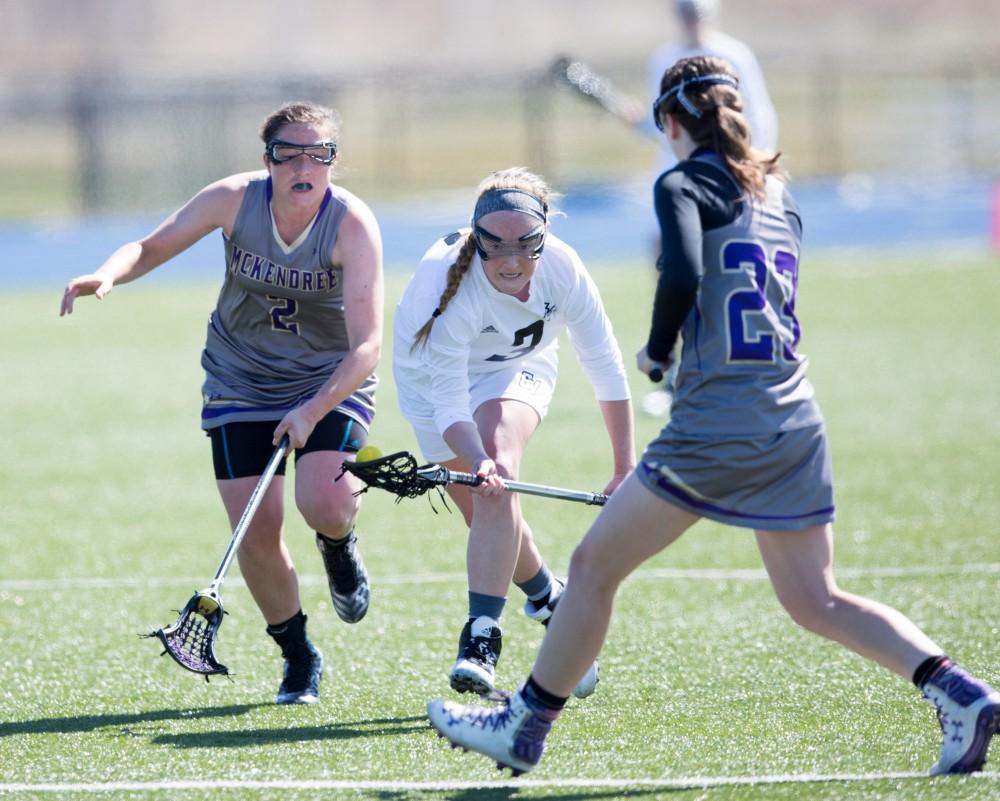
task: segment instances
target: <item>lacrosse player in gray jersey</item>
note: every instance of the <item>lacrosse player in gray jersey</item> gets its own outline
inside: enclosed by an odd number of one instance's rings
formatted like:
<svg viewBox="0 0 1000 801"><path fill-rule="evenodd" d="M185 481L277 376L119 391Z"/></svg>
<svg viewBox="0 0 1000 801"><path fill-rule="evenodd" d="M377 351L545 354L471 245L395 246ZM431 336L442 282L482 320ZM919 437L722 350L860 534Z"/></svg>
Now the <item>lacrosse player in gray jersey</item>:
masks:
<svg viewBox="0 0 1000 801"><path fill-rule="evenodd" d="M680 162L657 180L654 190L664 247L648 343L638 353L639 368L648 374L667 370L678 334L683 338L676 398L669 424L647 448L634 472L617 489L573 555L568 581L530 676L515 695L494 709L433 700L427 709L433 726L454 744L482 752L518 773L533 769L542 756L545 738L576 683L594 661L604 641L618 585L643 562L672 543L702 517L752 530L776 595L796 623L873 660L914 683L936 707L944 738L932 774L980 771L1000 722L1000 694L959 667L909 619L887 605L840 590L833 576L833 494L831 465L823 419L806 375L806 358L797 351L800 330L795 311L801 225L798 210L784 185L777 157L753 150L735 75L728 63L712 56L678 60L664 75L653 113Z"/></svg>
<svg viewBox="0 0 1000 801"><path fill-rule="evenodd" d="M262 125L264 170L233 175L210 184L144 239L121 246L96 272L71 279L63 296L61 314L71 313L76 296L93 295L102 300L115 285L135 280L187 248L214 229L222 230L226 257L223 285L209 322L202 364L204 371L202 426L211 440L217 484L232 525L237 523L276 445L286 435L296 455L295 504L316 535L336 611L343 620L354 624L366 614L369 598L368 578L353 533L361 484L349 476L334 483L343 462L363 447L374 412L375 375L382 339L383 292L381 238L375 217L361 200L331 182L337 151L337 126L332 111L312 103L289 103L272 113ZM265 494L238 553L241 572L286 662L277 703L313 703L317 700L324 657L307 637L295 570L283 537L284 460Z"/></svg>

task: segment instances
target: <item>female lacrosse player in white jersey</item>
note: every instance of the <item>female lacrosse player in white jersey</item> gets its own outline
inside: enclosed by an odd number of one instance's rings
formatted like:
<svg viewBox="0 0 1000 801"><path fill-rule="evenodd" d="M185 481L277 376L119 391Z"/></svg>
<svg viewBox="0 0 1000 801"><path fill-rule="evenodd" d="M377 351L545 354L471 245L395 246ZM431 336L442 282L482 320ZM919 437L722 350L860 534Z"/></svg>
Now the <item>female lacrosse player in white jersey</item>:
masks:
<svg viewBox="0 0 1000 801"><path fill-rule="evenodd" d="M276 445L285 434L296 455L295 504L317 536L337 614L348 623L362 619L368 607L368 581L353 532L360 501L351 494L361 486L353 479L333 483L343 462L363 445L374 414L375 369L381 346L383 294L380 232L373 214L360 199L331 183L337 148L337 126L331 110L311 103L288 103L271 114L262 126L264 170L233 175L207 186L144 239L121 246L95 273L71 279L62 298L62 314L71 313L76 296L105 297L115 285L135 280L187 248L214 229L222 230L226 255L225 276L216 307L210 318L202 364L205 370L202 428L210 435L217 484L232 525L237 523ZM324 658L307 637L294 566L283 538L284 460L265 494L237 555L242 573L286 661L277 703L314 703L317 699Z"/></svg>
<svg viewBox="0 0 1000 801"><path fill-rule="evenodd" d="M521 773L535 767L542 755L545 737L572 690L602 648L617 587L637 566L673 542L702 517L752 530L778 600L800 626L839 643L915 683L936 706L945 738L932 774L979 771L1000 720L1000 693L968 675L903 614L885 605L841 590L833 577L832 522L834 515L832 472L823 419L805 374L806 358L796 350L800 331L795 311L801 225L798 210L782 181L776 158L751 149L735 74L724 60L707 56L678 61L664 74L653 114L679 159L679 165L659 178L654 189L664 248L649 340L637 357L642 371L666 370L678 334L683 340L676 399L670 422L645 451L635 471L619 487L573 555L568 583L529 679L507 703L493 710L434 700L427 708L433 725L454 743L477 750Z"/></svg>
<svg viewBox="0 0 1000 801"><path fill-rule="evenodd" d="M613 454L612 475L604 491L611 494L634 466L633 421L629 390L620 352L596 287L574 250L548 232L550 190L539 177L517 167L492 174L479 185L471 226L434 243L421 261L397 308L394 325L394 371L402 413L413 426L423 456L431 462L483 476L484 482L474 490L453 486L448 488L470 527L467 555L470 613L460 636L459 654L449 677L453 689L484 694L493 689L495 665L501 648L500 618L512 579L526 595L525 613L546 624L562 588L543 561L521 512L518 496L503 491L503 478L516 479L524 449L547 412L556 382L558 335L565 328L593 388L603 416ZM594 661L575 689L579 697L592 693L598 677Z"/></svg>

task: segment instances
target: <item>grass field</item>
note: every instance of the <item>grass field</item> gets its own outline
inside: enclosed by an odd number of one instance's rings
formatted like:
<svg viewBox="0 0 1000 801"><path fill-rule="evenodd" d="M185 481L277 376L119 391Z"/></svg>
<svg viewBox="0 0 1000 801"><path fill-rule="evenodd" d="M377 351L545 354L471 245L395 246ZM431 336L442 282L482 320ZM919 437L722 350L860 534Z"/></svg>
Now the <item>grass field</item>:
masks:
<svg viewBox="0 0 1000 801"><path fill-rule="evenodd" d="M449 750L426 726L423 707L431 697L450 694L446 677L465 610L464 529L457 514L434 514L423 499L396 505L387 496L367 495L359 527L373 588L372 609L358 626L343 625L332 611L310 533L292 512L286 534L301 577L311 633L328 658L322 701L312 709L273 706L281 661L236 570L223 589L229 615L221 631L217 653L236 675L207 684L159 655L156 643L135 636L172 620L176 608L212 576L229 536L212 480L208 441L198 431L200 349L216 286L138 285L119 288L105 302L82 301L71 319L57 319L59 288L0 296L5 332L3 354L6 445L0 471L0 797L22 798L197 799L431 798L482 799L665 797L679 801L702 799L1000 799L997 768L967 779L922 780L940 745L933 712L910 684L792 626L774 599L748 533L704 522L628 580L619 597L595 697L571 704L549 741L548 756L532 775L511 782L481 758ZM807 259L799 289L803 343L831 434L837 479L839 576L844 587L899 606L972 671L999 685L997 599L1000 594L1000 393L999 264L984 257L919 259L873 255ZM610 454L596 405L568 348L551 415L533 441L521 475L524 480L597 490L609 475ZM652 278L648 267L600 265L593 267L628 360L646 331ZM530 497L523 501L540 545L554 567L561 571L596 510ZM499 685L512 690L527 672L543 630L516 612L522 600L514 590L508 610ZM387 355L373 441L385 451L415 446L396 411ZM654 435L661 421L638 417L639 446ZM387 291L389 309L401 294L405 276L392 274ZM633 372L633 392L647 389Z"/></svg>

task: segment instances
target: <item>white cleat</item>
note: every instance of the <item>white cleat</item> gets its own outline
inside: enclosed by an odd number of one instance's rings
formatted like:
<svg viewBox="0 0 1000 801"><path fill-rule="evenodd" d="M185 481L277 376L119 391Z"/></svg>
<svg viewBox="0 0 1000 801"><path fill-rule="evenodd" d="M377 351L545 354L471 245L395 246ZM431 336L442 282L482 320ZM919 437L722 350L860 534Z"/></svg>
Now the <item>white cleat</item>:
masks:
<svg viewBox="0 0 1000 801"><path fill-rule="evenodd" d="M499 770L510 768L515 777L532 770L540 761L544 748L544 739L558 713L537 713L528 707L519 693L515 693L498 707L485 707L477 705L464 705L444 700L434 700L428 704L427 711L430 722L440 735L448 739L452 747L483 754L496 762Z"/></svg>
<svg viewBox="0 0 1000 801"><path fill-rule="evenodd" d="M956 666L950 666L926 682L923 688L924 696L935 705L943 736L940 757L930 770L930 775L962 774L980 771L985 763L991 740L1000 730L1000 693L972 677Z"/></svg>

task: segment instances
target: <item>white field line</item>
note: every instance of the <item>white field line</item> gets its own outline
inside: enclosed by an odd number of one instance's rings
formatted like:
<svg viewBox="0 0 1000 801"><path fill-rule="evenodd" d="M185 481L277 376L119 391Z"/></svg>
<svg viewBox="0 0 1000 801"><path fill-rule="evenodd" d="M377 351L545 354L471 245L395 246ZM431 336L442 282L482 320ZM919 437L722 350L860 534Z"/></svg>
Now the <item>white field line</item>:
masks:
<svg viewBox="0 0 1000 801"><path fill-rule="evenodd" d="M0 579L0 592L16 592L74 590L97 590L138 587L188 586L198 588L208 585L209 576L191 577L150 577L74 577L43 579ZM903 578L925 576L984 575L1000 574L1000 563L970 563L972 564L886 567L838 567L835 571L839 578ZM763 581L768 579L762 568L735 569L715 568L650 568L637 570L629 580L664 580ZM466 578L465 573L415 573L415 574L379 576L376 581L381 585L399 585L464 582ZM326 585L326 575L299 575L299 583L305 586ZM242 585L242 580L238 575L227 579L227 586Z"/></svg>
<svg viewBox="0 0 1000 801"><path fill-rule="evenodd" d="M20 783L0 784L0 794L25 792L38 793L82 793L143 792L225 790L336 790L386 792L400 791L427 792L473 790L518 789L595 788L620 789L644 787L675 790L730 786L752 786L786 784L868 782L908 780L928 780L927 774L896 772L858 774L794 774L755 776L724 776L618 779L607 778L534 780L530 779L514 779L485 782L469 781L390 781L306 780L184 780L145 782L67 783ZM1000 780L1000 773L976 773L967 778L991 783Z"/></svg>

